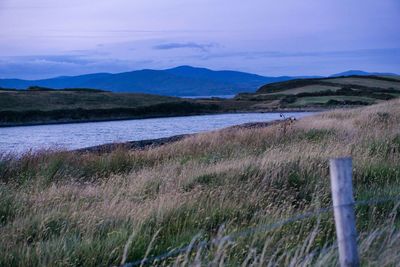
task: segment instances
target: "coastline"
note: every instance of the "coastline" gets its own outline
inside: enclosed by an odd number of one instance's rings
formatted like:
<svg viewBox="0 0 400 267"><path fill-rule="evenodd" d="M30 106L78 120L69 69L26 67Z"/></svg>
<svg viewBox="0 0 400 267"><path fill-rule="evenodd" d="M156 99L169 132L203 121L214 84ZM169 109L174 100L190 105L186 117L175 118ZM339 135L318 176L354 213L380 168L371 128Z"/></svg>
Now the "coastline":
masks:
<svg viewBox="0 0 400 267"><path fill-rule="evenodd" d="M158 147L168 144L177 142L189 137L197 135L201 133L194 133L192 134L188 134L176 135L168 137L159 138L125 142L119 143L111 143L94 146L78 149L71 150L71 151L81 153L108 153L120 148L131 150L139 150ZM231 126L216 130L210 131L209 132L219 131L224 130L243 129L262 128L277 124L283 122L283 120L273 120L275 121L263 122L253 122L236 125Z"/></svg>

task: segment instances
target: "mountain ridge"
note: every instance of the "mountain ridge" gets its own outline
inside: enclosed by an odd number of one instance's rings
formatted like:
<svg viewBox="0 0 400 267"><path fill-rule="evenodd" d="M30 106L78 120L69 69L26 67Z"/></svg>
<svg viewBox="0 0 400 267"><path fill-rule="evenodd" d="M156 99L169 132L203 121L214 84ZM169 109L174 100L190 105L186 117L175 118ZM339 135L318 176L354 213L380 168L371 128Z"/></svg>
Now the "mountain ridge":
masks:
<svg viewBox="0 0 400 267"><path fill-rule="evenodd" d="M96 73L73 76L61 76L52 78L36 80L10 79L0 79L0 87L20 89L25 89L31 86L35 86L48 87L57 89L70 88L89 88L107 90L115 92L125 92L146 93L173 96L226 95L231 95L243 92L254 92L261 86L271 83L303 78L302 76L281 76L275 77L265 76L244 72L228 70L214 70L183 65L177 67L161 70L146 69L117 73ZM330 77L343 76L344 73L334 74ZM321 76L306 76L316 78ZM355 71L347 71L350 73Z"/></svg>
<svg viewBox="0 0 400 267"><path fill-rule="evenodd" d="M372 76L370 75L377 76L398 76L398 75L394 73L390 73L372 72L368 72L360 70L350 70L346 71L334 74L329 76L330 77L351 76L355 75L360 76Z"/></svg>

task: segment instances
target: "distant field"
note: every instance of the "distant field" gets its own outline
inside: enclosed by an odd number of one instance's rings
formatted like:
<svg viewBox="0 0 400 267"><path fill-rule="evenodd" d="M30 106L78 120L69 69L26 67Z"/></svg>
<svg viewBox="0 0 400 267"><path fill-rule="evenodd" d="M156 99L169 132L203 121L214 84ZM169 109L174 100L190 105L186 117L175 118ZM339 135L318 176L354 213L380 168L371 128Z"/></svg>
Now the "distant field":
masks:
<svg viewBox="0 0 400 267"><path fill-rule="evenodd" d="M383 77L397 80L400 80L400 76L381 76Z"/></svg>
<svg viewBox="0 0 400 267"><path fill-rule="evenodd" d="M152 117L173 116L209 113L216 113L220 107L212 103L199 103L174 97L132 93L115 93L97 90L80 89L62 90L50 90L46 89L28 90L8 90L2 89L0 92L0 126L4 126L24 124L35 124L65 122L110 120L119 119Z"/></svg>
<svg viewBox="0 0 400 267"><path fill-rule="evenodd" d="M329 101L329 100L344 101L360 101L372 104L378 101L375 100L367 97L353 96L316 96L314 97L303 97L299 99L293 104L289 105L290 106L301 106L313 104L319 104L323 105Z"/></svg>
<svg viewBox="0 0 400 267"><path fill-rule="evenodd" d="M318 92L322 91L329 90L335 91L341 88L340 86L326 85L307 85L303 87L297 87L290 90L289 93L290 94L302 93L307 92ZM278 92L274 93L270 93L273 95L280 94L286 94L286 92Z"/></svg>
<svg viewBox="0 0 400 267"><path fill-rule="evenodd" d="M393 88L399 90L400 90L400 82L385 80L376 79L372 78L354 77L351 77L347 78L340 78L325 80L328 82L343 84L349 84L347 85L355 84L363 86L373 87L386 88L386 89ZM392 78L387 78L390 79Z"/></svg>
<svg viewBox="0 0 400 267"><path fill-rule="evenodd" d="M351 76L349 77L328 78L314 79L301 79L269 84L262 86L257 92L253 93L240 94L235 98L238 100L247 100L257 102L258 107L262 106L265 108L309 108L314 107L329 108L339 106L359 106L372 104L399 97L400 91L400 80L396 77L364 76Z"/></svg>
<svg viewBox="0 0 400 267"><path fill-rule="evenodd" d="M155 95L132 93L122 93L100 92L95 90L91 91L88 90L84 91L60 90L55 91L27 91L29 90L12 91L0 90L0 111L9 110L15 111L36 110L41 110L70 109L85 108L83 109L103 108L107 109L114 108L132 108L170 102L182 101L180 100L182 99L173 97Z"/></svg>

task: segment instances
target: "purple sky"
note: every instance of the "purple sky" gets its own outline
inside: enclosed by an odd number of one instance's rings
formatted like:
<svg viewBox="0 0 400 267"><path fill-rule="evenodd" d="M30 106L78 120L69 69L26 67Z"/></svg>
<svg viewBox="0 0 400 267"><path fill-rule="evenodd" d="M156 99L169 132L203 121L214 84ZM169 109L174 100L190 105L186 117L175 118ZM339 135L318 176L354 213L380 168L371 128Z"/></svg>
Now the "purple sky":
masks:
<svg viewBox="0 0 400 267"><path fill-rule="evenodd" d="M370 71L400 73L400 0L394 0L178 0L0 0L0 78L38 78L99 72L119 72L147 68L161 69L181 65L189 65L220 69L231 69L251 72L269 76L288 75L326 75L351 69Z"/></svg>

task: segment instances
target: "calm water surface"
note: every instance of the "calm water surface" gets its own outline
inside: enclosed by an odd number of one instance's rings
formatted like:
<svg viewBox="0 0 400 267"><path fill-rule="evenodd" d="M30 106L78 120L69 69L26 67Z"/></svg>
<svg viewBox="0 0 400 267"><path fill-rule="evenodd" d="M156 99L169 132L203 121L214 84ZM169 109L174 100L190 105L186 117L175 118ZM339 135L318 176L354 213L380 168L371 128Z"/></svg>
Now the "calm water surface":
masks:
<svg viewBox="0 0 400 267"><path fill-rule="evenodd" d="M265 122L280 119L279 113L243 113L239 114L226 114L194 116L132 120L99 122L62 124L54 125L24 126L18 127L0 128L0 153L14 153L19 154L29 150L35 150L52 148L67 149L75 149L93 146L107 143L133 141L139 140L152 139L182 134L203 132L240 124L251 122ZM298 118L313 114L305 112L297 113L285 113L286 116L292 116Z"/></svg>
<svg viewBox="0 0 400 267"><path fill-rule="evenodd" d="M193 99L206 98L218 98L231 99L235 97L235 95L207 95L203 96L180 96L178 97L185 98Z"/></svg>

